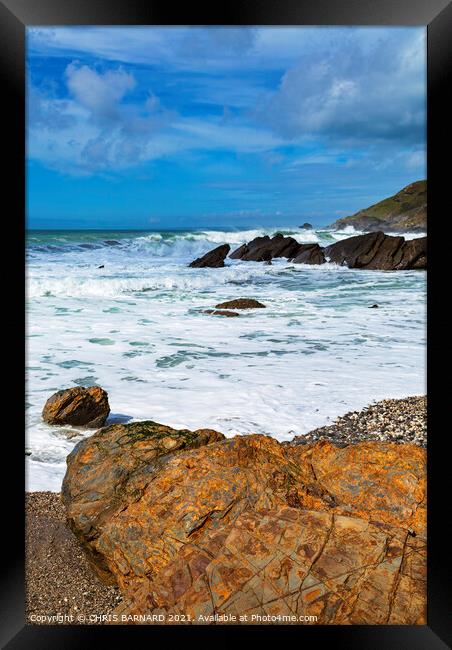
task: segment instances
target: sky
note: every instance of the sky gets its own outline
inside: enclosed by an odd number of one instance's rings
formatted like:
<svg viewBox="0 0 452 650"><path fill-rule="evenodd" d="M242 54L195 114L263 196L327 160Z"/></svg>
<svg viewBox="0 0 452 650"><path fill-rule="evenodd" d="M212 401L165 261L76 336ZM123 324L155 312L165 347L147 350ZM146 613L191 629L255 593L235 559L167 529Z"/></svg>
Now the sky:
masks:
<svg viewBox="0 0 452 650"><path fill-rule="evenodd" d="M27 28L27 227L47 229L84 228L104 229L225 228L310 224L325 225L389 196L408 184L426 177L426 28L362 27L68 27Z"/></svg>

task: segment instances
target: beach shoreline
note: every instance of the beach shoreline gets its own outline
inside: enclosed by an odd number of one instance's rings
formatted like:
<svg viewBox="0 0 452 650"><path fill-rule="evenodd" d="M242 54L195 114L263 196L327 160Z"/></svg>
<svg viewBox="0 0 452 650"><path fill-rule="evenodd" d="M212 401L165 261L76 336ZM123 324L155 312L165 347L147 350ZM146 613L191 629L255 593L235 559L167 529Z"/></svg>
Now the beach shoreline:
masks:
<svg viewBox="0 0 452 650"><path fill-rule="evenodd" d="M118 587L101 583L91 568L78 541L67 525L65 511L59 492L26 492L26 620L28 624L104 624L122 600ZM426 396L417 396L396 400L384 400L371 405L359 412L347 414L338 418L333 425L314 430L305 436L299 436L285 445L312 444L323 438L338 446L345 446L367 441L387 441L399 444L414 444L421 447L426 446Z"/></svg>

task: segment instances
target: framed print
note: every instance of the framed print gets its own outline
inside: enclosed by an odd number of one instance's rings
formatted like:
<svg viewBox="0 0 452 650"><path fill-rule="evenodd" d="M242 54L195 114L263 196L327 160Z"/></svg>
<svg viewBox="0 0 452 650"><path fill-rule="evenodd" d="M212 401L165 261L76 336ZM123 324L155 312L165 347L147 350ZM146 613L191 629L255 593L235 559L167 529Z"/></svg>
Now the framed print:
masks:
<svg viewBox="0 0 452 650"><path fill-rule="evenodd" d="M2 635L6 649L76 647L104 635L160 634L163 639L235 631L242 635L296 632L302 641L331 640L337 648L446 648L451 641L444 529L445 455L443 451L445 386L432 364L448 344L444 317L435 318L435 304L444 304L447 180L438 152L449 150L451 5L446 2L288 2L202 12L192 7L172 16L169 8L135 3L34 3L2 2L2 65L7 129L5 190L11 199L5 218L5 250L18 249L18 271L7 265L13 295L4 302L8 352L25 347L25 437L7 434L9 478L5 507L6 541L11 545L2 582ZM18 371L17 397L21 394L21 368L16 356L4 366ZM24 332L16 322L24 312Z"/></svg>

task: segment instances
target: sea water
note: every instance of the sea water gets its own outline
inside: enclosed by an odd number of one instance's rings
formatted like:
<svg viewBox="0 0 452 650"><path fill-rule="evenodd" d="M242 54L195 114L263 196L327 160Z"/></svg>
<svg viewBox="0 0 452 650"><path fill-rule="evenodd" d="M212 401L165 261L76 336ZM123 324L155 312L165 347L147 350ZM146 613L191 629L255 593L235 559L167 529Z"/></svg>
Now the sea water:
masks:
<svg viewBox="0 0 452 650"><path fill-rule="evenodd" d="M188 263L221 243L229 243L233 249L259 235L283 232L302 242L318 242L323 246L355 233L351 231L334 232L275 228L237 231L170 231L166 232L30 231L27 236L26 463L27 490L59 491L66 467L65 458L77 442L94 431L44 425L41 414L44 403L54 392L66 387L99 385L108 391L111 411L108 423L148 419L179 428L213 428L227 435L263 433L284 441L331 422L338 416L377 400L425 393L426 279L425 271L377 271L353 270L332 264L317 266L291 264L285 259L274 260L272 265L227 259L225 269L188 269ZM240 312L238 319L203 314L220 302L241 297L259 299L267 308Z"/></svg>

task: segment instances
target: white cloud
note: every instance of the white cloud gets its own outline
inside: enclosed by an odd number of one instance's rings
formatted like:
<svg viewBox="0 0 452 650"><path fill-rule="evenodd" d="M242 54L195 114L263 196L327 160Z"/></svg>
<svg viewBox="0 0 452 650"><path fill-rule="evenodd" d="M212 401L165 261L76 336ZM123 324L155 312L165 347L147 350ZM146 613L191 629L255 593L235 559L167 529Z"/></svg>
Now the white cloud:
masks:
<svg viewBox="0 0 452 650"><path fill-rule="evenodd" d="M154 66L173 66L181 69L205 72L215 69L226 69L237 68L237 59L251 61L254 68L257 62L253 53L257 32L256 28L214 27L150 27L140 26L118 27L101 27L88 26L76 27L29 28L27 32L29 53L51 56L86 54L106 60L134 64L142 64Z"/></svg>
<svg viewBox="0 0 452 650"><path fill-rule="evenodd" d="M164 107L159 97L149 89L146 99L136 103L126 102L128 92L135 88L136 81L133 75L120 68L99 72L95 68L74 62L66 67L65 76L70 98L65 100L48 97L32 86L29 95L29 117L28 157L37 159L48 166L70 174L87 174L97 172L119 172L144 162L183 152L225 150L243 153L265 152L283 144L284 140L267 129L224 118L223 115L200 118L183 116Z"/></svg>
<svg viewBox="0 0 452 650"><path fill-rule="evenodd" d="M360 39L351 34L302 56L298 63L286 71L276 92L268 93L265 99L256 107L255 114L260 120L288 138L296 137L303 134L320 135L352 142L379 140L391 140L418 142L423 139L425 120L425 37L417 32L408 32L402 40L398 34L390 32L365 48Z"/></svg>
<svg viewBox="0 0 452 650"><path fill-rule="evenodd" d="M79 104L91 111L93 115L99 115L103 117L113 117L117 115L118 105L126 93L134 88L136 84L134 77L120 68L116 70L108 70L102 74L86 65L81 66L76 63L70 63L65 70L68 90Z"/></svg>
<svg viewBox="0 0 452 650"><path fill-rule="evenodd" d="M336 152L346 153L340 162L345 166L354 164L354 148L376 153L379 161L395 159L394 150L403 149L403 166L419 165L424 138L425 108L425 30L403 30L372 28L269 28L245 29L114 27L29 29L29 52L33 55L74 57L63 75L67 90L66 98L30 85L28 155L54 168L73 173L92 173L100 171L120 171L151 160L180 153L221 150L239 153L260 153L269 165L283 162L279 148L309 142L313 153L294 165L335 163ZM76 59L77 54L95 56L81 62ZM160 68L133 68L130 62ZM388 148L383 156L378 147L383 143ZM164 104L178 106L178 112Z"/></svg>

